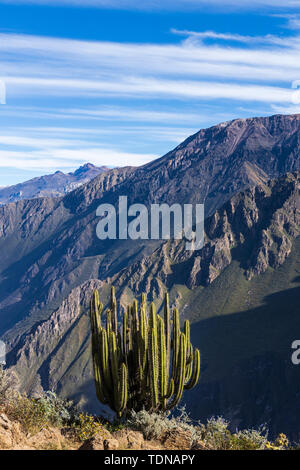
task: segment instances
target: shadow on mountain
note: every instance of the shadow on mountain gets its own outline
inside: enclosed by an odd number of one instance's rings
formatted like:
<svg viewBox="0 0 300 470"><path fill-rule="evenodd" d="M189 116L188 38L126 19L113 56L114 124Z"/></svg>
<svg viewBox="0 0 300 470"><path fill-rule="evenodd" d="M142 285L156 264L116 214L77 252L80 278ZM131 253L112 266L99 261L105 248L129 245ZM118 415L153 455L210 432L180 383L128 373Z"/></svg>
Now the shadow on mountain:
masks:
<svg viewBox="0 0 300 470"><path fill-rule="evenodd" d="M113 419L114 414L107 406L103 405L98 401L95 390L95 384L93 379L89 379L80 386L70 397L74 402L78 404L78 407L86 412L97 415L97 416L101 416L107 419ZM84 395L84 399L82 398Z"/></svg>
<svg viewBox="0 0 300 470"><path fill-rule="evenodd" d="M186 393L187 406L193 417L204 421L212 416L222 416L229 420L233 429L250 428L265 424L269 427L272 436L284 432L295 440L299 439L300 393L300 366L293 365L291 358L293 351L291 347L293 341L300 338L300 286L266 296L264 305L245 311L207 319L194 324L192 328L192 342L201 349L202 365L201 379L195 390ZM293 282L299 282L297 277Z"/></svg>

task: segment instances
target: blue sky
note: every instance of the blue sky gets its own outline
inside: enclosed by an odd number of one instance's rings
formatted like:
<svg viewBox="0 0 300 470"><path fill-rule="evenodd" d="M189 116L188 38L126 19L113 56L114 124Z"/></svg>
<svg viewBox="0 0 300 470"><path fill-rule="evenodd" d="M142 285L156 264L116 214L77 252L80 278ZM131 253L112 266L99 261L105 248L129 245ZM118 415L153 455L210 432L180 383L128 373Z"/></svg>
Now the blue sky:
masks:
<svg viewBox="0 0 300 470"><path fill-rule="evenodd" d="M17 183L35 176L60 170L70 171L88 161L98 165L118 166L143 164L169 151L188 136L200 129L226 120L279 113L300 113L300 99L291 83L300 79L300 0L286 0L281 8L282 1L272 0L159 0L138 1L134 0L31 0L0 0L0 83L6 87L6 104L0 104L0 186Z"/></svg>

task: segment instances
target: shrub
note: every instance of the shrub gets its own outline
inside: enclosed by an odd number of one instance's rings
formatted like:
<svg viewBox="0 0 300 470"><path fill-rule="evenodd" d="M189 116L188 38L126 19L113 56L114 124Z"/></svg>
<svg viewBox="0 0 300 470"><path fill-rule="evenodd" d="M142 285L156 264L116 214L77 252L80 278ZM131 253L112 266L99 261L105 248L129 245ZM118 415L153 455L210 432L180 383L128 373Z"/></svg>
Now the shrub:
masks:
<svg viewBox="0 0 300 470"><path fill-rule="evenodd" d="M81 413L79 416L79 420L73 424L74 431L76 438L80 440L80 441L84 441L91 438L96 434L105 432L103 425L98 419L89 414Z"/></svg>
<svg viewBox="0 0 300 470"><path fill-rule="evenodd" d="M262 427L258 430L246 430L240 431L232 436L231 443L232 441L232 450L262 450L266 449L269 443L267 436L268 432L265 427Z"/></svg>
<svg viewBox="0 0 300 470"><path fill-rule="evenodd" d="M5 404L5 411L9 417L11 419L19 422L26 433L34 434L44 428L51 426L61 427L71 425L79 419L79 413L72 402L58 398L54 392L46 392L39 398L28 398L16 392Z"/></svg>
<svg viewBox="0 0 300 470"><path fill-rule="evenodd" d="M191 436L191 441L192 441L200 437L200 427L192 425L192 422L184 407L179 410L179 416L175 417L170 417L170 412L164 413L149 413L148 411L144 410L137 412L132 411L129 416L125 424L132 429L143 433L145 439L158 439L160 438L169 431L179 430L189 432Z"/></svg>
<svg viewBox="0 0 300 470"><path fill-rule="evenodd" d="M21 425L23 431L27 434L34 434L44 428L50 425L50 424L42 408L38 406L36 401L28 398L19 394L12 399L6 404L5 411L9 418L13 421L18 421Z"/></svg>
<svg viewBox="0 0 300 470"><path fill-rule="evenodd" d="M230 423L221 417L213 417L207 421L206 426L201 425L201 440L208 446L216 450L262 450L267 448L268 442L268 431L266 427L262 426L257 430L252 429L248 430L237 431L236 433L231 433L228 427Z"/></svg>
<svg viewBox="0 0 300 470"><path fill-rule="evenodd" d="M276 439L274 443L273 444L269 442L267 443L266 448L266 449L271 450L287 450L290 446L289 440L285 434L281 433Z"/></svg>
<svg viewBox="0 0 300 470"><path fill-rule="evenodd" d="M227 450L231 448L231 434L228 429L229 423L224 418L220 417L213 417L208 420L206 426L201 424L200 439L210 447L217 450Z"/></svg>
<svg viewBox="0 0 300 470"><path fill-rule="evenodd" d="M257 430L242 430L232 434L228 428L229 422L221 417L214 417L208 420L206 425L199 423L194 424L186 412L185 408L182 408L178 417L172 417L168 414L150 413L144 410L139 412L132 411L127 421L126 425L132 429L143 433L145 439L157 439L161 438L169 431L185 431L191 440L191 445L200 440L207 449L222 450L260 450L269 449L280 450L288 447L288 441L285 435L280 435L273 445L268 440L268 431L264 425Z"/></svg>
<svg viewBox="0 0 300 470"><path fill-rule="evenodd" d="M45 417L49 423L50 423L54 426L58 426L69 425L78 419L79 413L72 401L65 400L58 397L55 393L51 391L47 391L39 398L35 400L35 405Z"/></svg>

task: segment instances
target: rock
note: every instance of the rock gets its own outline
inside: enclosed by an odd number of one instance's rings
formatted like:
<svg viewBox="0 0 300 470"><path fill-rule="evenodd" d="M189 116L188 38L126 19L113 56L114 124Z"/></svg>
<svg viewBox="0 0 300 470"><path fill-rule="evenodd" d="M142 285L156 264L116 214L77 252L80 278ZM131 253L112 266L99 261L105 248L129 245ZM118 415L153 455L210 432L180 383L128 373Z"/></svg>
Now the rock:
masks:
<svg viewBox="0 0 300 470"><path fill-rule="evenodd" d="M127 429L123 429L115 432L111 435L108 431L102 432L104 433L99 433L92 438L85 441L79 450L97 450L138 449L142 449L144 444L143 434L139 432L135 432Z"/></svg>
<svg viewBox="0 0 300 470"><path fill-rule="evenodd" d="M141 432L137 432L129 431L127 435L128 444L128 448L133 449L141 449L143 445L144 441L144 438L142 433Z"/></svg>
<svg viewBox="0 0 300 470"><path fill-rule="evenodd" d="M142 447L143 450L163 450L163 448L161 444L159 442L155 441L144 441L144 443Z"/></svg>
<svg viewBox="0 0 300 470"><path fill-rule="evenodd" d="M113 438L109 439L105 439L104 442L104 450L115 450L119 449L119 444L118 440L117 440Z"/></svg>
<svg viewBox="0 0 300 470"><path fill-rule="evenodd" d="M67 439L73 440L71 439L76 439L76 432L74 428L70 427L65 427L60 430L61 434Z"/></svg>
<svg viewBox="0 0 300 470"><path fill-rule="evenodd" d="M2 428L0 428L0 449L10 449L12 445L12 436L10 431L7 431Z"/></svg>
<svg viewBox="0 0 300 470"><path fill-rule="evenodd" d="M141 449L143 446L144 442L144 438L142 433L125 429L121 429L123 430L118 431L113 434L113 437L118 440L119 444L119 447L123 449Z"/></svg>
<svg viewBox="0 0 300 470"><path fill-rule="evenodd" d="M166 449L175 450L189 450L191 449L192 439L192 433L188 431L178 429L167 432L162 439L163 444Z"/></svg>
<svg viewBox="0 0 300 470"><path fill-rule="evenodd" d="M105 440L110 441L111 439L111 434L107 431L103 432L100 432L91 438L85 441L79 449L80 450L104 450L104 442Z"/></svg>
<svg viewBox="0 0 300 470"><path fill-rule="evenodd" d="M13 437L12 430L13 426L11 422L8 417L4 414L0 414L0 449L10 449L13 443Z"/></svg>
<svg viewBox="0 0 300 470"><path fill-rule="evenodd" d="M5 430L12 430L13 425L12 424L12 423L7 416L3 413L1 414L0 415L0 429L1 427Z"/></svg>
<svg viewBox="0 0 300 470"><path fill-rule="evenodd" d="M191 450L209 450L208 446L202 441L200 440L196 440L198 441L194 441L193 446L192 444Z"/></svg>
<svg viewBox="0 0 300 470"><path fill-rule="evenodd" d="M61 450L66 449L73 450L77 447L73 440L68 441L61 433L60 429L53 427L47 427L32 435L26 434L20 423L15 421L11 421L5 414L0 414L0 450Z"/></svg>
<svg viewBox="0 0 300 470"><path fill-rule="evenodd" d="M28 438L27 439L29 447L36 449L51 449L60 450L63 448L64 438L61 433L59 429L51 427L51 428L42 429L41 431Z"/></svg>
<svg viewBox="0 0 300 470"><path fill-rule="evenodd" d="M11 449L17 445L25 439L24 435L21 430L20 424L15 422L10 421L10 419L4 414L0 414L0 449Z"/></svg>

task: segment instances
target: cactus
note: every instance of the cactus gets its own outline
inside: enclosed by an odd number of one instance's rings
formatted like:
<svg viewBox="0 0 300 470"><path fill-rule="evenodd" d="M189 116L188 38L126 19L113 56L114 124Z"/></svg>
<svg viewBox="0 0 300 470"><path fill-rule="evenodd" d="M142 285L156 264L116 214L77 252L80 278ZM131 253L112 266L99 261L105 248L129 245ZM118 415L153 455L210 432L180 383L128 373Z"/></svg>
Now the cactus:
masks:
<svg viewBox="0 0 300 470"><path fill-rule="evenodd" d="M129 410L167 411L177 406L182 397L184 389L189 390L197 384L200 372L200 353L198 349L194 349L190 341L190 326L187 320L184 324L184 331L180 331L179 313L177 309L173 310L172 323L170 318L169 295L165 294L164 309L164 318L157 314L153 302L147 314L146 297L143 293L140 306L136 300L124 312L122 325L118 328L117 304L114 288L112 288L109 308L106 312L105 322L102 322L103 305L100 301L98 290L94 291L90 304L93 366L97 397L100 402L108 405L120 417Z"/></svg>

